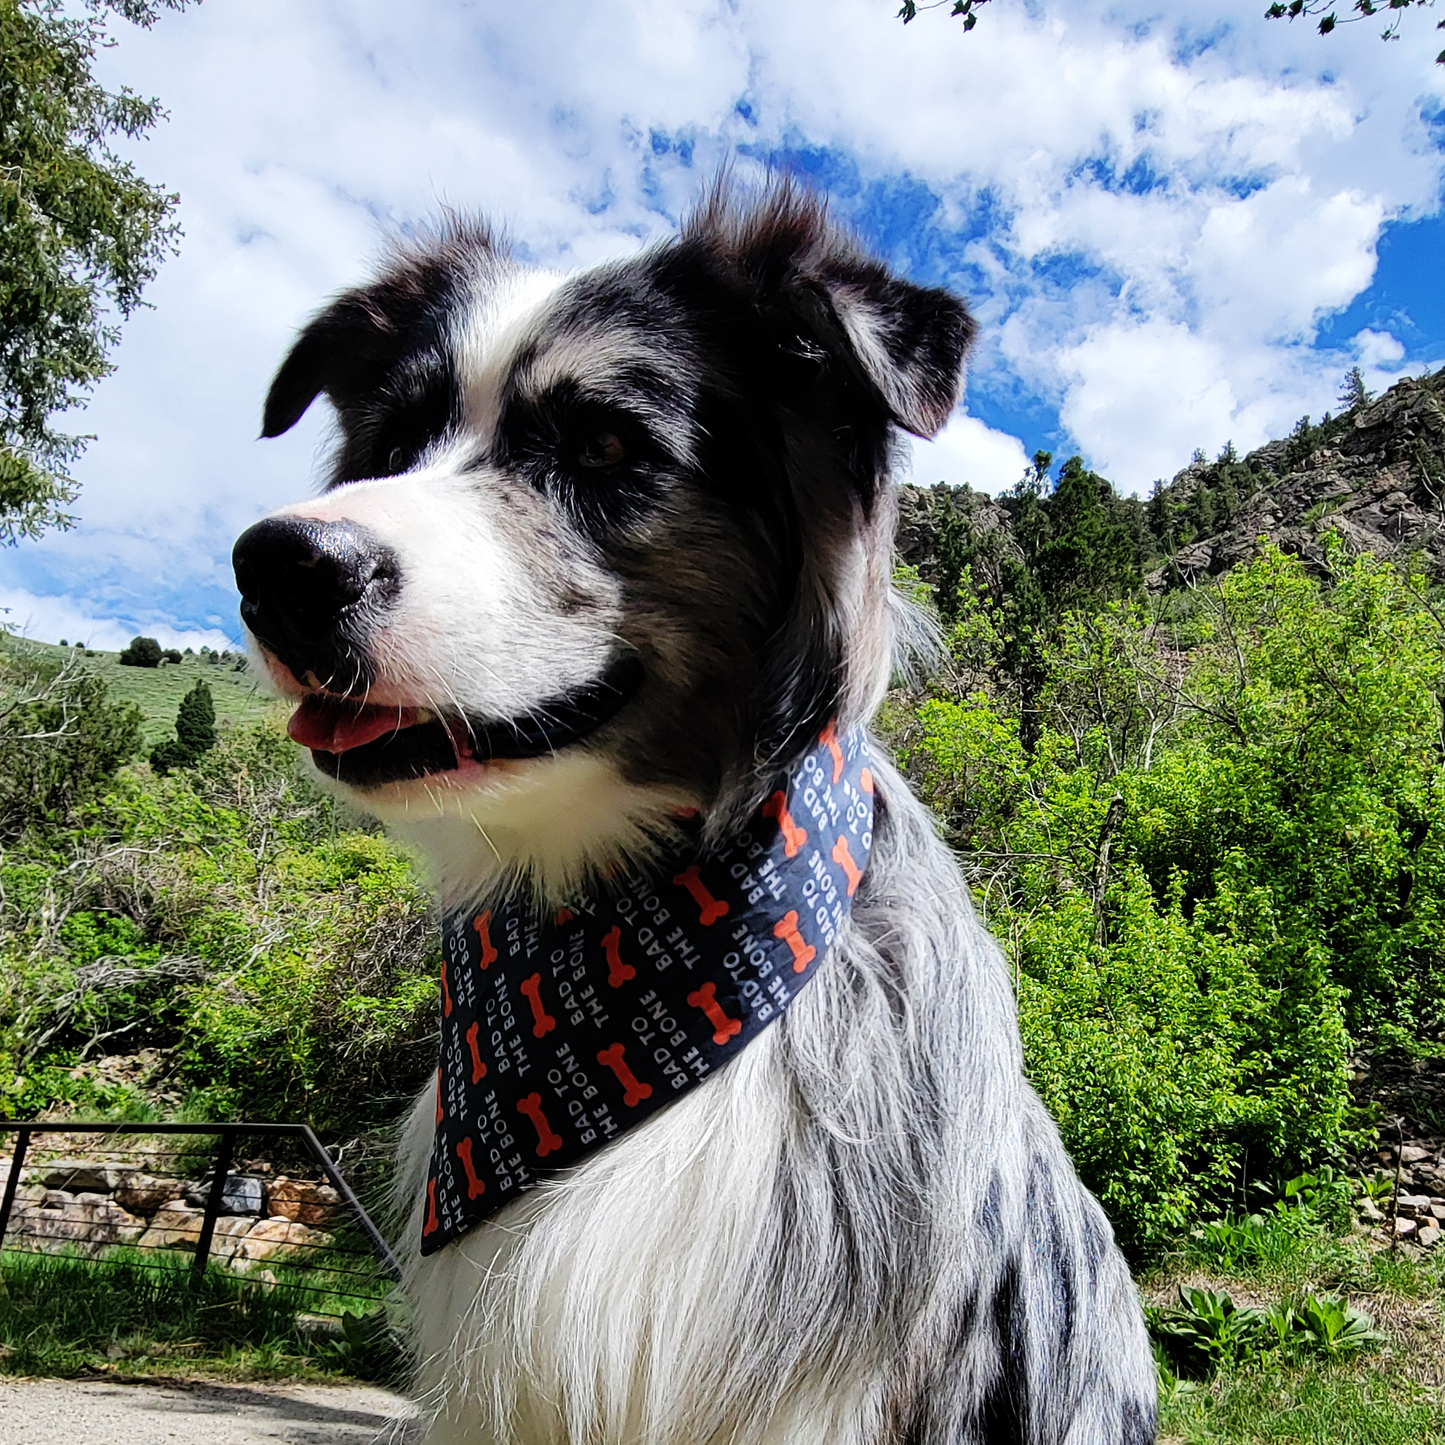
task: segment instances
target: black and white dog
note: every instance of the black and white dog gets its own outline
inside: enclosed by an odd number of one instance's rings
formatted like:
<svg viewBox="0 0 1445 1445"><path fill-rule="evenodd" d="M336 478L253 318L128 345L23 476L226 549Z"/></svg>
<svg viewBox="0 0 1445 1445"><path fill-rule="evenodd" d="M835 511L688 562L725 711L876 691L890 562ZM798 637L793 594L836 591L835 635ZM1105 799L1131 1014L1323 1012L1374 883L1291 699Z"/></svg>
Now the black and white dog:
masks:
<svg viewBox="0 0 1445 1445"><path fill-rule="evenodd" d="M866 725L888 685L906 610L891 588L895 428L933 435L954 408L974 324L956 298L895 279L830 223L821 204L784 183L749 198L721 184L671 242L568 277L518 266L482 225L453 220L432 241L397 249L372 283L344 293L304 328L266 400L264 435L285 433L324 391L340 423L330 487L258 523L237 542L236 572L255 652L279 689L299 703L290 729L319 769L431 859L444 908L467 909L523 891L551 906L621 866L645 870L683 810L699 810L704 843L720 846L824 728ZM1078 1182L1053 1124L1024 1080L1009 975L930 819L895 770L879 760L872 854L843 932L789 1010L732 1062L653 1117L424 1259L418 1251L437 1093L428 1087L405 1132L400 1173L410 1206L409 1285L431 1441L574 1445L1140 1445L1154 1438L1155 1378L1138 1299L1100 1207Z"/></svg>

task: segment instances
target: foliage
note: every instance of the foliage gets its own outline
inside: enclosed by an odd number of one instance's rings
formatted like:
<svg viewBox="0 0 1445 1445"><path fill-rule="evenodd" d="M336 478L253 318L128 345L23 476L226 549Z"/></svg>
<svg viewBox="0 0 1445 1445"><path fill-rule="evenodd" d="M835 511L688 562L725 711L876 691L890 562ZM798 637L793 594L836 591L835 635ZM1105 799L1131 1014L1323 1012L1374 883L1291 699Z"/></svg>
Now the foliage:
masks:
<svg viewBox="0 0 1445 1445"><path fill-rule="evenodd" d="M140 716L132 704L110 702L104 683L72 661L63 664L10 647L0 652L0 844L36 827L67 825L108 785L119 767L135 754L140 745Z"/></svg>
<svg viewBox="0 0 1445 1445"><path fill-rule="evenodd" d="M1353 1113L1346 1059L1353 1043L1388 1027L1435 1038L1445 1027L1445 838L1435 824L1445 783L1440 700L1445 681L1441 623L1421 583L1370 557L1348 558L1333 548L1333 581L1314 581L1297 561L1268 548L1177 612L1126 600L1094 602L1056 617L1038 654L1037 735L1030 750L1002 609L964 590L952 636L959 688L896 700L887 720L894 744L969 872L987 923L1004 941L1015 971L1026 1063L1086 1181L1102 1199L1126 1248L1148 1252L1282 1163L1325 1163L1350 1143Z"/></svg>
<svg viewBox="0 0 1445 1445"><path fill-rule="evenodd" d="M404 857L378 836L345 824L331 801L299 776L294 748L274 724L221 728L219 739L192 767L166 776L123 768L68 816L13 835L0 864L0 1106L26 1114L53 1107L128 1107L129 1094L106 1081L106 1051L154 1049L166 1060L167 1087L210 1116L296 1117L324 1130L356 1130L394 1116L434 1063L436 940L427 900Z"/></svg>
<svg viewBox="0 0 1445 1445"><path fill-rule="evenodd" d="M1271 19L1321 16L1317 27L1320 35L1329 35L1339 26L1388 14L1389 20L1380 37L1387 41L1397 38L1404 12L1415 6L1433 6L1435 0L1353 0L1351 8L1355 13L1340 18L1336 0L1273 0L1264 14ZM920 12L949 6L948 15L962 18L964 33L971 31L977 23L978 13L988 0L925 0L904 0L896 16L908 25ZM1437 63L1445 65L1445 50L1437 58ZM1445 30L1445 20L1435 28Z"/></svg>
<svg viewBox="0 0 1445 1445"><path fill-rule="evenodd" d="M123 666L146 667L155 668L161 663L164 653L158 641L152 637L136 636L119 655L119 663Z"/></svg>
<svg viewBox="0 0 1445 1445"><path fill-rule="evenodd" d="M181 9L188 0L90 0L79 16L58 0L0 0L0 316L0 540L12 540L71 522L63 508L77 493L67 469L83 449L84 439L54 430L52 415L76 404L110 368L106 357L119 333L106 314L129 315L176 239L175 196L149 184L109 147L114 137L136 138L161 118L159 106L127 89L107 93L92 75L96 51L109 42L105 26L110 13L148 27L162 8Z"/></svg>
<svg viewBox="0 0 1445 1445"><path fill-rule="evenodd" d="M182 700L177 712L174 738L166 740L150 754L151 766L163 775L174 768L193 766L203 755L214 747L217 740L214 703L210 688L204 680L198 680Z"/></svg>

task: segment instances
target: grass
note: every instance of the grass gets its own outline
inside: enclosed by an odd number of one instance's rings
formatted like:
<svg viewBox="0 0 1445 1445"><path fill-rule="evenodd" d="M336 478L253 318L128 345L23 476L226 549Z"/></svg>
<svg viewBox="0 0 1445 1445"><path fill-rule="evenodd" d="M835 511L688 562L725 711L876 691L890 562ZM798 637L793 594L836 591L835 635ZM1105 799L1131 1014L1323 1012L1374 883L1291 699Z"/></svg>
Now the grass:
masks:
<svg viewBox="0 0 1445 1445"><path fill-rule="evenodd" d="M214 1265L195 1283L185 1256L149 1250L144 1261L128 1250L103 1260L8 1251L0 1256L0 1374L71 1377L91 1373L200 1373L225 1377L270 1378L333 1374L384 1381L398 1380L404 1372L404 1358L382 1312L383 1283L375 1281L369 1299L329 1293L327 1276L276 1264L265 1274L245 1279ZM328 1328L326 1316L339 1316L343 1329Z"/></svg>
<svg viewBox="0 0 1445 1445"><path fill-rule="evenodd" d="M233 662L212 664L200 655L183 655L183 662L146 668L119 665L119 653L67 648L20 638L8 638L2 645L33 655L56 660L72 659L103 677L111 698L135 703L142 710L146 751L172 735L179 702L199 678L211 687L218 723L226 719L242 724L284 715L284 705L261 691L251 670L235 671Z"/></svg>
<svg viewBox="0 0 1445 1445"><path fill-rule="evenodd" d="M1261 1350L1221 1367L1211 1379L1175 1381L1167 1375L1161 1393L1160 1440L1172 1445L1445 1445L1445 1338L1442 1334L1442 1268L1438 1259L1384 1251L1349 1228L1348 1213L1329 1222L1305 1212L1278 1208L1255 1217L1262 1223L1240 1256L1197 1234L1142 1284L1146 1299L1158 1307L1174 1303L1181 1285L1224 1291L1240 1306L1298 1305L1310 1295L1340 1298L1369 1314L1379 1337L1373 1349L1337 1359Z"/></svg>

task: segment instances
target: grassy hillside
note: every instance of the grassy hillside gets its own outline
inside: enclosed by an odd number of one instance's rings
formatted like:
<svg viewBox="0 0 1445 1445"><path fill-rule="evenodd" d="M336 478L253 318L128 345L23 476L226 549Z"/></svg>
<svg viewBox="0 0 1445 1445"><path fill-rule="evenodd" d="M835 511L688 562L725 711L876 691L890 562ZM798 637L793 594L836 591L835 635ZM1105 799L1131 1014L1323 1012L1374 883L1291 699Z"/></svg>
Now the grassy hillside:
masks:
<svg viewBox="0 0 1445 1445"><path fill-rule="evenodd" d="M199 678L206 681L212 692L218 723L228 720L240 724L285 717L287 708L259 689L255 674L248 669L235 670L235 661L212 663L203 655L184 655L181 664L165 663L153 669L121 665L118 652L84 651L18 638L0 639L0 645L58 661L70 657L102 677L112 699L136 703L144 714L144 736L147 750L171 735L179 702Z"/></svg>

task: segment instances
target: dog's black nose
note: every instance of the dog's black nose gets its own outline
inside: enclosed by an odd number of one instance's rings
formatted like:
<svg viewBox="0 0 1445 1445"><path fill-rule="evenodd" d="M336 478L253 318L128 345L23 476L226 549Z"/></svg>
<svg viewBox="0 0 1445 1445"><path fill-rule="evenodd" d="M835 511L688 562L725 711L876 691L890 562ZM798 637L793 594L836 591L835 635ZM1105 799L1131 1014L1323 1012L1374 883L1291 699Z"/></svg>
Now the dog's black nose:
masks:
<svg viewBox="0 0 1445 1445"><path fill-rule="evenodd" d="M387 604L399 588L400 571L396 555L363 527L354 522L278 517L264 519L243 533L233 549L233 565L244 624L300 679L310 670L325 684L344 655L355 658L369 615Z"/></svg>

